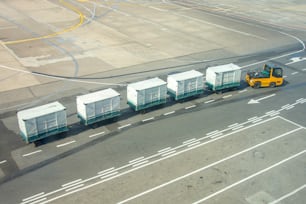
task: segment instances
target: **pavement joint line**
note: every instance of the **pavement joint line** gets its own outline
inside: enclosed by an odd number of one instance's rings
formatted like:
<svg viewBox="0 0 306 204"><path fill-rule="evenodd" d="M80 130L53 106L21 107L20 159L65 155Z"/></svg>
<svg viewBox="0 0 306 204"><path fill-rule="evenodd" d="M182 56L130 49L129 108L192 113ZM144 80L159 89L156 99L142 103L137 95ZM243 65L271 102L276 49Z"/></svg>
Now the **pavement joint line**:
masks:
<svg viewBox="0 0 306 204"><path fill-rule="evenodd" d="M139 157L130 161L129 162L129 163L133 163L138 162L144 159L146 157L143 156L141 157Z"/></svg>
<svg viewBox="0 0 306 204"><path fill-rule="evenodd" d="M167 147L167 148L162 149L157 152L159 153L167 152L172 149L171 148L171 147Z"/></svg>
<svg viewBox="0 0 306 204"><path fill-rule="evenodd" d="M197 107L195 106L197 105L192 105L184 108L187 110L193 108Z"/></svg>
<svg viewBox="0 0 306 204"><path fill-rule="evenodd" d="M148 160L143 160L145 161L142 161L138 163L134 163L132 167L133 167L133 168L141 165L149 162Z"/></svg>
<svg viewBox="0 0 306 204"><path fill-rule="evenodd" d="M200 141L199 141L192 143L188 144L187 148L188 147L190 147L200 144Z"/></svg>
<svg viewBox="0 0 306 204"><path fill-rule="evenodd" d="M276 116L276 117L269 118L264 121L262 121L258 123L249 125L249 126L243 128L226 134L222 136L202 143L196 146L190 147L176 153L167 157L163 157L156 160L154 160L141 166L131 169L121 173L114 176L95 183L90 184L80 189L77 189L68 193L63 194L49 199L48 201L42 202L44 203L48 203L50 202L66 196L92 187L102 183L129 173L145 167L159 162L168 158L174 156L184 153L199 147L224 138L232 135L233 134L240 132L247 129L273 120L278 118L282 118L280 116ZM59 192L64 189L62 187L61 189L57 189L49 192L44 195L44 196L48 196ZM84 183L100 177L100 175L98 175L83 180L82 182ZM130 164L128 164L117 168L117 171L123 169L124 169L130 166ZM157 156L159 156L159 154L155 154L148 157L146 158L148 159L153 158ZM206 137L201 138L197 139L200 140L208 138L207 135ZM180 148L184 146L182 145L181 145L175 148ZM259 118L263 118L266 116L262 116ZM167 147L169 148L165 148L165 149L169 149L172 147Z"/></svg>
<svg viewBox="0 0 306 204"><path fill-rule="evenodd" d="M60 147L62 147L76 142L77 141L73 140L68 142L55 146L59 148Z"/></svg>
<svg viewBox="0 0 306 204"><path fill-rule="evenodd" d="M297 188L294 190L275 200L271 202L268 203L270 204L276 204L285 199L297 193L305 188L306 188L306 184L303 185L298 188Z"/></svg>
<svg viewBox="0 0 306 204"><path fill-rule="evenodd" d="M104 132L97 133L89 136L89 138L96 137L96 136L104 134L106 132L102 131Z"/></svg>
<svg viewBox="0 0 306 204"><path fill-rule="evenodd" d="M71 187L71 188L64 190L67 192L71 191L77 188L83 187L85 185L83 184L79 184L79 185Z"/></svg>
<svg viewBox="0 0 306 204"><path fill-rule="evenodd" d="M233 96L231 95L233 94L229 94L229 95L224 96L221 98L225 99Z"/></svg>
<svg viewBox="0 0 306 204"><path fill-rule="evenodd" d="M163 115L165 116L175 113L175 111L170 111L172 112L168 112Z"/></svg>
<svg viewBox="0 0 306 204"><path fill-rule="evenodd" d="M0 161L0 164L3 164L7 162L7 160L2 160L4 161Z"/></svg>
<svg viewBox="0 0 306 204"><path fill-rule="evenodd" d="M148 122L146 121L154 120L154 117L150 117L152 118L148 118L141 121L143 122Z"/></svg>
<svg viewBox="0 0 306 204"><path fill-rule="evenodd" d="M291 75L295 75L299 73L300 72L295 72L291 73Z"/></svg>
<svg viewBox="0 0 306 204"><path fill-rule="evenodd" d="M255 173L240 180L222 189L217 191L218 192L213 193L208 196L204 197L204 198L197 201L192 204L195 204L201 203L203 202L230 189L247 181L272 169L283 164L288 161L294 159L299 156L300 156L305 153L306 153L306 149L304 150L299 152L276 163Z"/></svg>
<svg viewBox="0 0 306 204"><path fill-rule="evenodd" d="M211 103L215 101L216 100L208 100L210 101L206 101L205 104Z"/></svg>
<svg viewBox="0 0 306 204"><path fill-rule="evenodd" d="M162 188L180 180L209 168L210 168L231 159L262 146L289 135L293 133L302 129L303 128L296 128L296 129L289 131L278 136L277 136L265 141L252 146L241 151L233 154L222 159L205 166L196 170L174 179L165 183L161 184L143 192L133 196L129 198L122 201L118 202L118 204L122 204L152 192L158 189ZM224 136L213 139L215 140L211 140L208 142L212 142L218 140L219 140L227 135L224 135ZM189 150L196 148L203 145L208 143L202 143L201 145L188 149ZM156 163L159 160L157 160L150 163L145 166ZM176 155L180 153L186 152L188 150L184 150L182 151L177 153ZM232 134L234 133L228 133L227 136ZM90 185L86 187L89 189ZM266 121L270 121L269 119ZM277 117L273 118L276 119ZM236 131L239 132L239 131L240 130ZM97 185L99 184L94 184Z"/></svg>
<svg viewBox="0 0 306 204"><path fill-rule="evenodd" d="M112 173L101 176L100 179L104 179L108 177L114 176L114 175L118 174L118 171L114 171L116 172L112 172Z"/></svg>
<svg viewBox="0 0 306 204"><path fill-rule="evenodd" d="M131 126L131 124L128 124L118 127L119 130L127 127Z"/></svg>
<svg viewBox="0 0 306 204"><path fill-rule="evenodd" d="M42 152L42 150L38 150L30 153L24 154L23 153L23 157L25 157L35 154Z"/></svg>
<svg viewBox="0 0 306 204"><path fill-rule="evenodd" d="M114 168L116 167L113 167L108 169L98 172L97 174L99 175L102 175L110 172L116 169Z"/></svg>
<svg viewBox="0 0 306 204"><path fill-rule="evenodd" d="M164 157L170 155L177 152L175 151L177 150L172 150L174 151L167 152L162 154L161 156Z"/></svg>
<svg viewBox="0 0 306 204"><path fill-rule="evenodd" d="M23 202L27 201L32 200L37 197L41 196L45 194L45 192L41 192L41 193L36 194L32 196L22 199Z"/></svg>
<svg viewBox="0 0 306 204"><path fill-rule="evenodd" d="M78 179L73 181L72 181L68 183L62 185L62 187L66 187L79 182L83 180L82 179Z"/></svg>

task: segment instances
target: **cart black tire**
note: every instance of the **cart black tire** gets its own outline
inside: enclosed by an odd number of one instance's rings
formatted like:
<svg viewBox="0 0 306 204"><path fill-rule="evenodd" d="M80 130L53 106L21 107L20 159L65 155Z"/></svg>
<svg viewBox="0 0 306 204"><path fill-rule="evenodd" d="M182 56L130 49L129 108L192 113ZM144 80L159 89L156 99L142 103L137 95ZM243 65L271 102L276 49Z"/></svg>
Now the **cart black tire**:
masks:
<svg viewBox="0 0 306 204"><path fill-rule="evenodd" d="M270 85L271 89L272 88L276 87L276 83L275 82L271 82Z"/></svg>
<svg viewBox="0 0 306 204"><path fill-rule="evenodd" d="M259 82L255 82L254 87L256 89L260 88L261 87L261 83Z"/></svg>

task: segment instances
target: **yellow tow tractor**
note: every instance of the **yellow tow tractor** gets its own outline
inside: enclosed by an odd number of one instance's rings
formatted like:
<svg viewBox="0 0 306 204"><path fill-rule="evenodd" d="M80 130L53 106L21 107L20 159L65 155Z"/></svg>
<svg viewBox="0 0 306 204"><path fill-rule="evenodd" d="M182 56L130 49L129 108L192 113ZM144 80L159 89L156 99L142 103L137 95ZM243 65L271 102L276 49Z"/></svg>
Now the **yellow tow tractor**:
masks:
<svg viewBox="0 0 306 204"><path fill-rule="evenodd" d="M248 72L246 75L246 82L253 88L268 87L272 87L281 86L283 83L284 82L283 77L283 69L277 66L265 64L262 71L258 72Z"/></svg>

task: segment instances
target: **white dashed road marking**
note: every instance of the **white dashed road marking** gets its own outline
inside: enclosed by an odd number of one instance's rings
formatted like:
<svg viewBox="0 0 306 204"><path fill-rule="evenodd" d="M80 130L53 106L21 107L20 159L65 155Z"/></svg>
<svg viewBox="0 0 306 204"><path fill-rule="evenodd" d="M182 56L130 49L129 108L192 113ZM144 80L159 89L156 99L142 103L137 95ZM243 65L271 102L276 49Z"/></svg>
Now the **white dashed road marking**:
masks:
<svg viewBox="0 0 306 204"><path fill-rule="evenodd" d="M175 111L172 111L164 114L165 116L175 113Z"/></svg>
<svg viewBox="0 0 306 204"><path fill-rule="evenodd" d="M118 127L119 130L127 127L131 126L131 124L128 124Z"/></svg>
<svg viewBox="0 0 306 204"><path fill-rule="evenodd" d="M60 147L61 147L71 144L77 142L74 140L72 141L55 146L59 148Z"/></svg>
<svg viewBox="0 0 306 204"><path fill-rule="evenodd" d="M106 132L99 132L101 133L97 133L89 136L89 138L96 137L96 136L104 134Z"/></svg>
<svg viewBox="0 0 306 204"><path fill-rule="evenodd" d="M2 160L4 161L0 161L0 164L3 164L7 162L7 160Z"/></svg>
<svg viewBox="0 0 306 204"><path fill-rule="evenodd" d="M29 153L23 155L23 157L25 157L35 154L42 152L42 150L39 150Z"/></svg>

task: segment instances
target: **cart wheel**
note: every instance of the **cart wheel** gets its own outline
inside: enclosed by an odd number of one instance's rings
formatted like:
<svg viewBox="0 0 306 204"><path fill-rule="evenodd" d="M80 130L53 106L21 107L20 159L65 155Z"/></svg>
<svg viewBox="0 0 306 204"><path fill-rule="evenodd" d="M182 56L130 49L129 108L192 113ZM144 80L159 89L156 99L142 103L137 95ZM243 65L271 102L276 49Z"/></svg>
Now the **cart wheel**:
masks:
<svg viewBox="0 0 306 204"><path fill-rule="evenodd" d="M261 83L259 82L255 82L254 87L256 89L260 88L261 87Z"/></svg>
<svg viewBox="0 0 306 204"><path fill-rule="evenodd" d="M276 86L275 82L271 82L270 85L271 88L277 87Z"/></svg>

